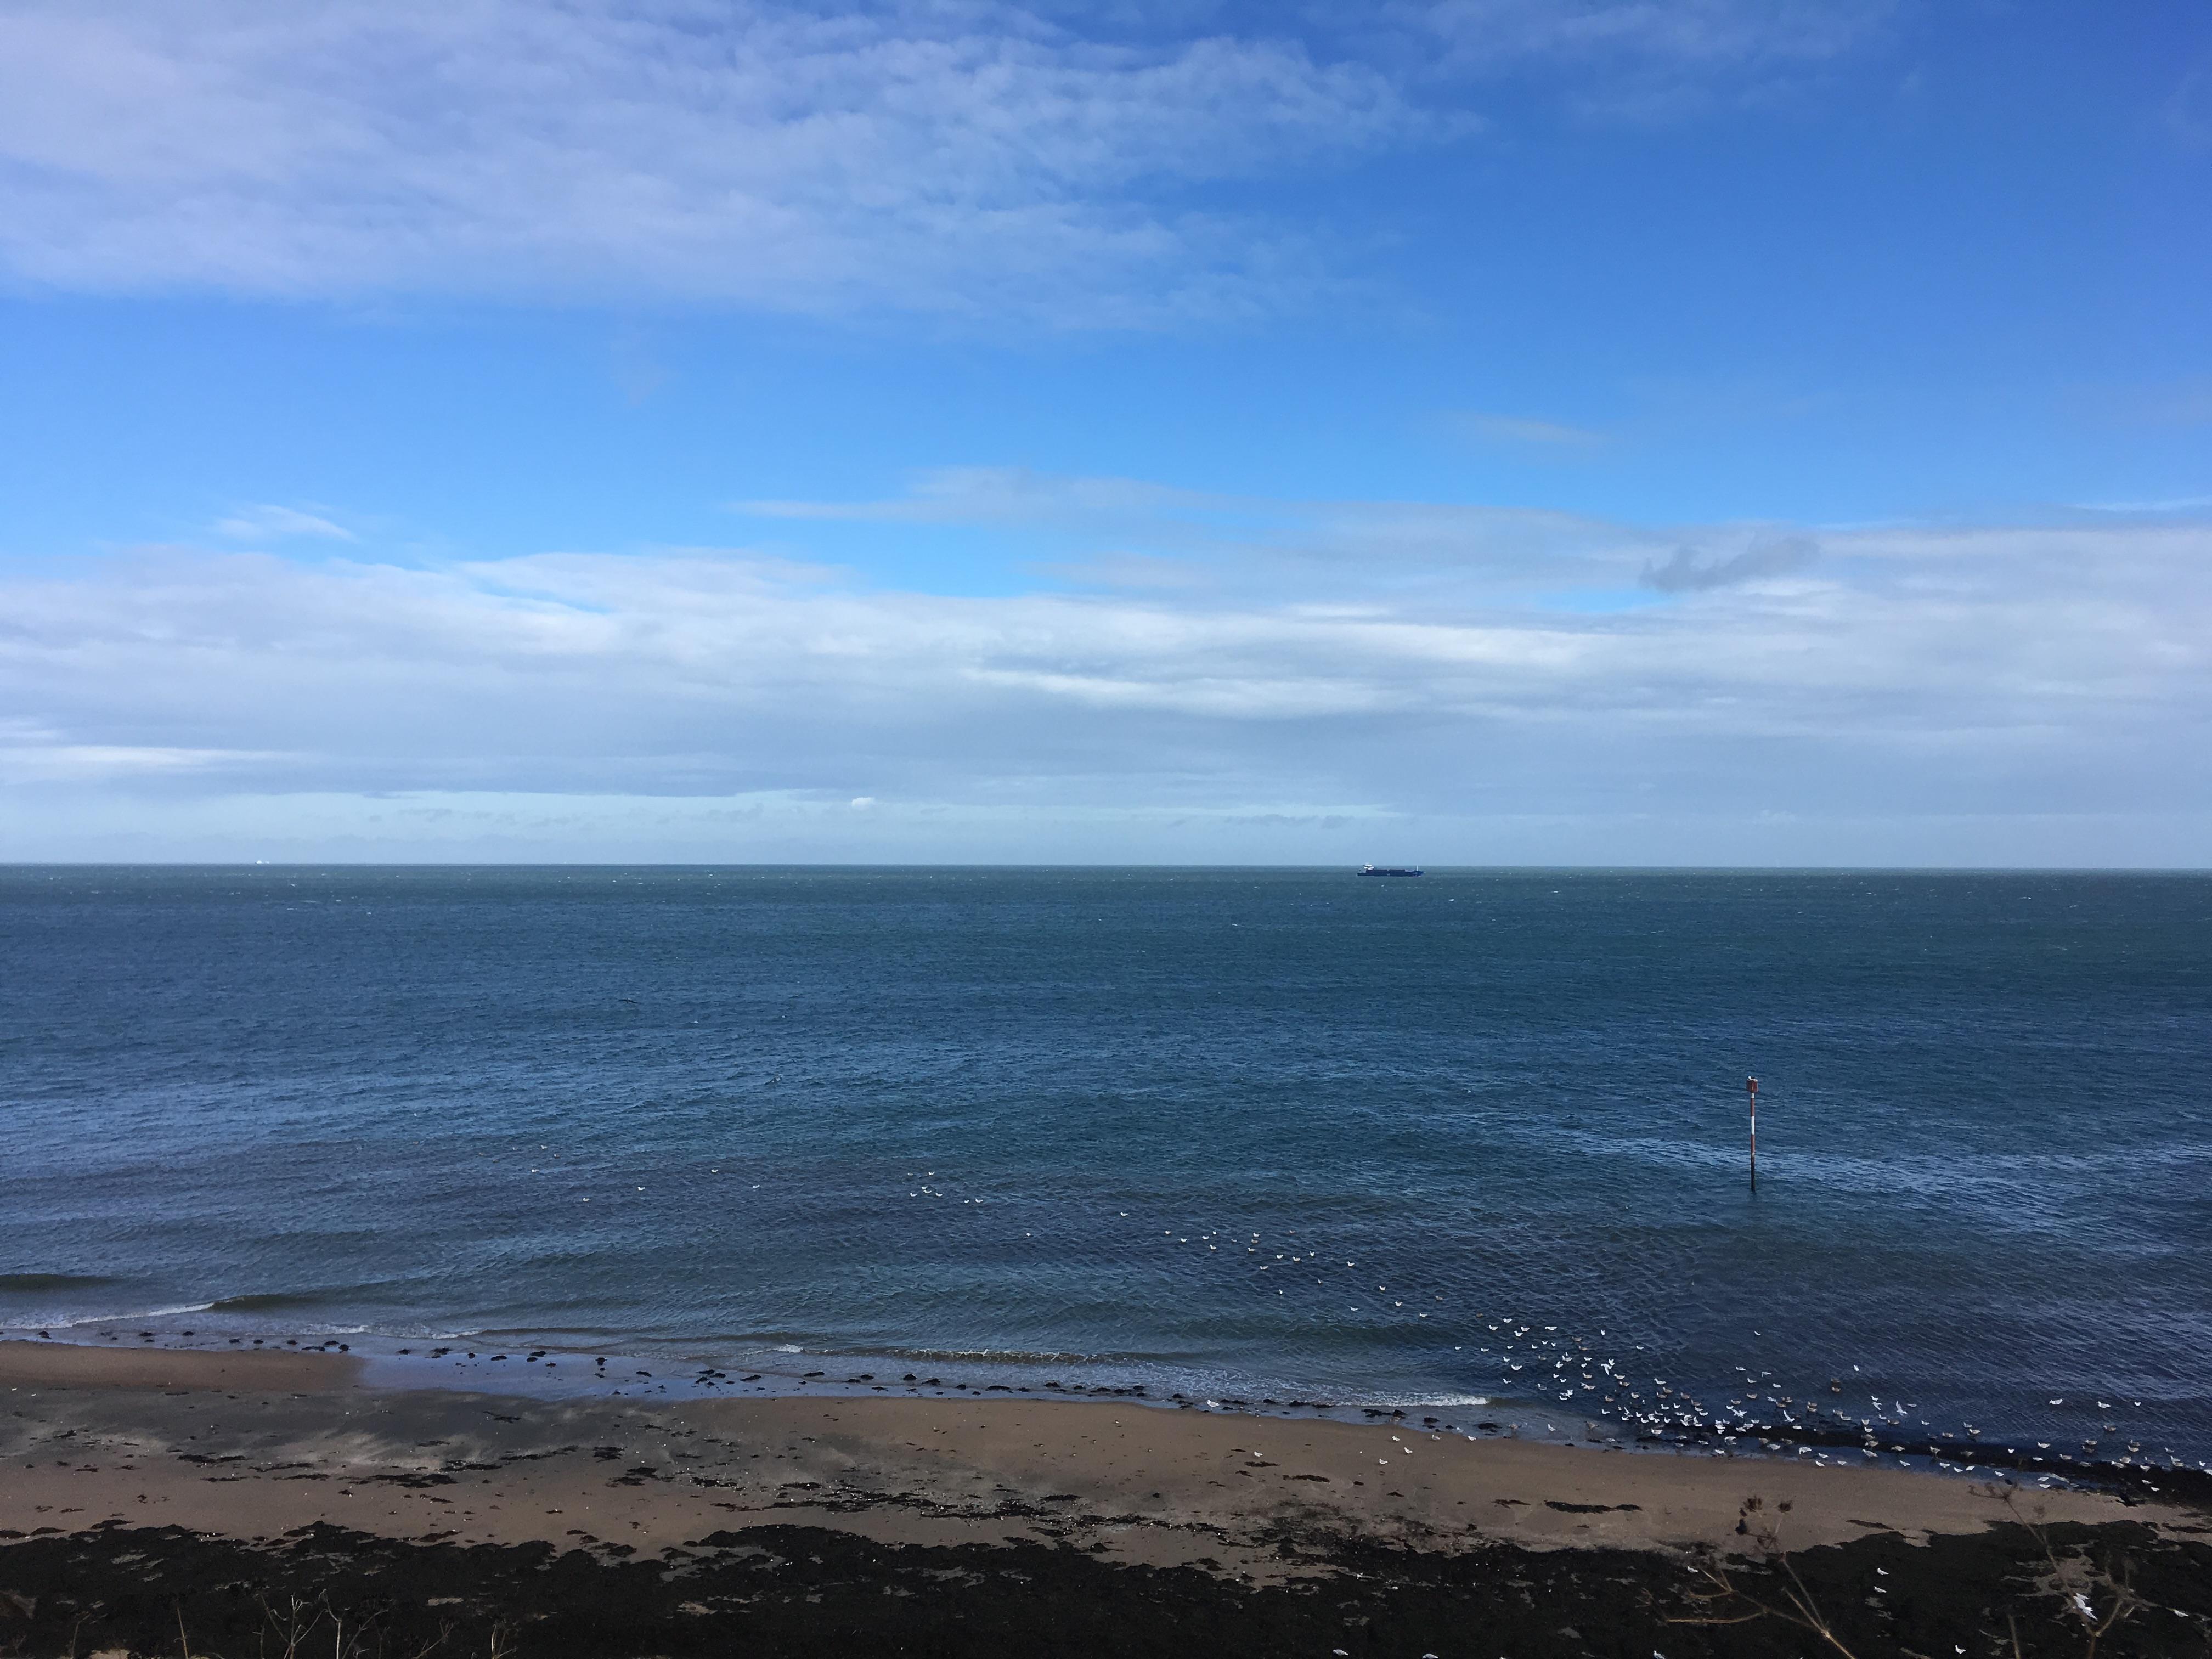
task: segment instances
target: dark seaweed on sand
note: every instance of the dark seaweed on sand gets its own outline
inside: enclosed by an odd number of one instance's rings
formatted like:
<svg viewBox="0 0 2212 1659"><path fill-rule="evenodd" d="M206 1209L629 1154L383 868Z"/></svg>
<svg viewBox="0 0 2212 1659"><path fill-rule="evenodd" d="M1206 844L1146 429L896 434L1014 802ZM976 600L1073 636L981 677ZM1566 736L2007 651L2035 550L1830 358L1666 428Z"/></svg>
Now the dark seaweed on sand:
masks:
<svg viewBox="0 0 2212 1659"><path fill-rule="evenodd" d="M1706 1610L1696 1561L1650 1553L1495 1547L1455 1557L1344 1540L1285 1540L1284 1552L1326 1571L1260 1587L1198 1565L1164 1568L1112 1564L1078 1550L1040 1544L888 1547L829 1530L784 1526L719 1534L655 1559L611 1549L394 1541L319 1525L267 1547L113 1523L92 1533L29 1537L0 1547L0 1650L35 1659L106 1650L225 1659L295 1651L365 1659L501 1655L520 1659L642 1659L642 1656L1170 1656L1347 1655L1352 1659L1563 1655L1676 1659L1835 1651L1803 1631L1768 1617L1727 1626L1680 1623ZM2050 1582L2051 1551L2129 1583L2136 1609L2101 1639L2098 1656L2203 1656L2212 1651L2212 1543L2166 1540L2142 1525L2034 1528L2012 1524L1917 1546L1888 1532L1792 1555L1788 1564L1851 1655L1985 1659L2084 1654L2084 1625ZM1729 1562L1725 1573L1753 1596L1774 1596L1783 1575L1776 1564Z"/></svg>

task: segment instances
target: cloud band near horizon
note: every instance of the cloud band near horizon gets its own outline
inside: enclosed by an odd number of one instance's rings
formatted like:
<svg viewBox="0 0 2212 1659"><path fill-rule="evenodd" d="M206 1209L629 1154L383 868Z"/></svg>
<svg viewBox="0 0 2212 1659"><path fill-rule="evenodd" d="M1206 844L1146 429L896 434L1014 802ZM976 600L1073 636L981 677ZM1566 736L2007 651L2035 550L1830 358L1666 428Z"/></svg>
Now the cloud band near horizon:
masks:
<svg viewBox="0 0 2212 1659"><path fill-rule="evenodd" d="M1774 526L1638 530L1550 516L1539 539L1516 535L1516 515L1411 504L1274 504L1275 544L1215 528L1194 540L1182 495L1092 481L1030 481L1029 512L1048 519L1069 495L1124 502L1123 537L1152 514L1152 544L1192 580L1137 590L1062 571L1002 596L949 596L873 585L782 550L556 553L422 569L352 556L302 563L265 554L171 547L0 586L0 694L13 714L0 732L9 856L55 856L35 821L58 801L95 820L229 797L358 799L416 793L637 802L750 799L800 809L867 798L887 839L916 811L991 820L1250 815L1462 824L1549 816L1614 825L1599 855L1636 862L1638 821L2008 820L2110 810L2155 820L2212 811L2212 780L2179 759L2206 746L2212 528L2191 523L1778 532Z"/></svg>

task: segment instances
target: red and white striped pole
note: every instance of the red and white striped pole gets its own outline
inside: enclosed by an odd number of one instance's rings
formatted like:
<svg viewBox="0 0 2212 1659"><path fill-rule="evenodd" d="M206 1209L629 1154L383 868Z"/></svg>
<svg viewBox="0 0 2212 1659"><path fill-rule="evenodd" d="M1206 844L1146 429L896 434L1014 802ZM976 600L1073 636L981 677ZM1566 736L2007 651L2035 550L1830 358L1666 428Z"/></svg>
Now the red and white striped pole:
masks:
<svg viewBox="0 0 2212 1659"><path fill-rule="evenodd" d="M1753 1192L1756 1190L1756 1117L1759 1083L1755 1077L1747 1079L1750 1115L1750 1183Z"/></svg>

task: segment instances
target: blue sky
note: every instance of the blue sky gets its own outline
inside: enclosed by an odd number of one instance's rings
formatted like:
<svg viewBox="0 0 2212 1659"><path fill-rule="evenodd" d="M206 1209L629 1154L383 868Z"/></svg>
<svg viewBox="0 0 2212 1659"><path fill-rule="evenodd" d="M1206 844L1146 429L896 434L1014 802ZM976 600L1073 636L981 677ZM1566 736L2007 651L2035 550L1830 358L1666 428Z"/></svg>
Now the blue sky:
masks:
<svg viewBox="0 0 2212 1659"><path fill-rule="evenodd" d="M2212 514L2212 19L2201 5L1425 0L1308 9L1155 0L1108 6L397 3L17 0L0 28L0 856L2203 864Z"/></svg>

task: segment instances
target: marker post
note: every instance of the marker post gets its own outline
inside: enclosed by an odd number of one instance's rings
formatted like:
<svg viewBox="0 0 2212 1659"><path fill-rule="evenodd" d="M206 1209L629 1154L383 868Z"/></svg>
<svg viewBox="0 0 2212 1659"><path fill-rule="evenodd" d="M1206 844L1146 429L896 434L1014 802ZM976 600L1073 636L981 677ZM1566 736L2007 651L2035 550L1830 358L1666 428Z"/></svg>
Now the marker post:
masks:
<svg viewBox="0 0 2212 1659"><path fill-rule="evenodd" d="M1756 1117L1759 1083L1755 1077L1747 1078L1750 1119L1749 1150L1750 1153L1750 1185L1753 1191L1756 1191Z"/></svg>

